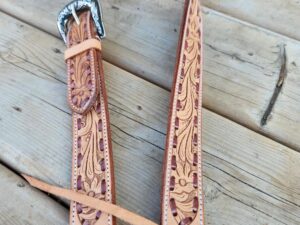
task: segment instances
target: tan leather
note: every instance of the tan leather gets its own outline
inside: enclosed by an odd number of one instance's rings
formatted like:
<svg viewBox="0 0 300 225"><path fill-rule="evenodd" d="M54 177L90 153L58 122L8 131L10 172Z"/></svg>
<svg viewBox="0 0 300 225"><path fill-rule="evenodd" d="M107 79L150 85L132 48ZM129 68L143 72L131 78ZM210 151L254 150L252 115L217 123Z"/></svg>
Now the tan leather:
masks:
<svg viewBox="0 0 300 225"><path fill-rule="evenodd" d="M93 39L88 39L82 42L81 43L71 47L67 49L66 50L64 54L64 59L66 60L79 54L85 51L94 48L92 49L97 49L101 51L101 43L99 39L97 39L91 38Z"/></svg>
<svg viewBox="0 0 300 225"><path fill-rule="evenodd" d="M111 144L107 102L101 57L101 47L96 49L94 44L86 44L97 36L89 11L84 11L79 16L80 23L79 27L72 19L68 25L67 44L70 51L66 53L68 70L68 99L73 115L73 150L72 187L73 191L48 185L30 177L24 176L33 186L50 193L64 197L71 200L70 225L114 225L115 221L112 215L132 224L137 225L157 225L152 222L131 212L113 204L115 199ZM202 22L198 0L186 0L178 47L177 58L170 104L168 130L167 135L163 179L161 225L204 225L204 210L202 180L201 121L202 117Z"/></svg>
<svg viewBox="0 0 300 225"><path fill-rule="evenodd" d="M169 115L169 121L166 144L164 168L162 199L162 212L161 225L204 225L202 177L202 162L201 145L202 91L202 30L199 4L199 0L186 0L180 39L178 47L177 62L172 90Z"/></svg>
<svg viewBox="0 0 300 225"><path fill-rule="evenodd" d="M99 91L100 87L99 82L101 70L101 52L94 49L89 49L77 54L73 57L66 60L67 65L68 85L68 102L73 112L80 114L86 114L95 104L98 97L99 99ZM89 12L79 14L79 18L82 22L78 26L74 20L70 20L69 25L69 29L67 35L67 45L68 49L72 49L76 48L86 41L90 39L94 39L96 36L94 29L92 20L88 16Z"/></svg>
<svg viewBox="0 0 300 225"><path fill-rule="evenodd" d="M118 206L104 201L99 199L87 196L71 190L65 189L50 185L41 181L26 175L22 174L22 175L32 186L37 188L41 190L67 199L73 201L86 205L90 207L101 211L104 213L109 213L118 218L124 221L133 225L157 225L157 224L143 217L129 211Z"/></svg>
<svg viewBox="0 0 300 225"><path fill-rule="evenodd" d="M114 180L110 131L109 123L107 99L105 88L102 60L101 47L95 48L95 40L97 36L94 23L91 17L90 11L84 11L79 14L80 26L72 19L68 22L67 46L70 51L68 54L74 55L66 60L67 65L68 87L68 101L72 110L73 130L73 147L72 170L72 189L82 194L112 203L115 201ZM70 211L70 225L115 225L115 219L109 214L101 212L95 208L92 208L86 205L72 201ZM97 40L98 46L101 46Z"/></svg>

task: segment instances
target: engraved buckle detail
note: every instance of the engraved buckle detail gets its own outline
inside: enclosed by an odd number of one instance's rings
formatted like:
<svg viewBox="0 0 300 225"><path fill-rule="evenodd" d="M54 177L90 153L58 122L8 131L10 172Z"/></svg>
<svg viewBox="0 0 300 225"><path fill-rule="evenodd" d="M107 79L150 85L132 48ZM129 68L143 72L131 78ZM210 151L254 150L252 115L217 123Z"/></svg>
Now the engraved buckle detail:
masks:
<svg viewBox="0 0 300 225"><path fill-rule="evenodd" d="M96 27L98 35L102 40L105 36L105 31L104 26L102 20L102 12L97 0L74 0L65 6L60 12L57 19L57 24L59 32L61 36L65 43L67 42L66 37L66 31L67 27L66 27L68 20L72 15L76 21L77 25L79 23L77 19L76 11L79 11L85 9L90 9L92 17Z"/></svg>

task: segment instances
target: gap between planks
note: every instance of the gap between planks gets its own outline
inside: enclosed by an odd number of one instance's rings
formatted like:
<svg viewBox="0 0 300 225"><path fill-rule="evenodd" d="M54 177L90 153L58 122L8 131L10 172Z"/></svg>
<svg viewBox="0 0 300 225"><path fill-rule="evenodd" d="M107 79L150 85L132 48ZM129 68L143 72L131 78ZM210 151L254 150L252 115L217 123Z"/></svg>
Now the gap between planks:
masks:
<svg viewBox="0 0 300 225"><path fill-rule="evenodd" d="M68 216L68 209L64 206L63 206L54 199L54 200L48 197L50 196L30 186L25 180L12 170L5 165L0 162L0 176L1 184L0 191L7 194L0 195L0 199L2 204L0 212L0 221L1 225L20 225L18 224L35 225L39 224L48 225L63 225L67 224Z"/></svg>
<svg viewBox="0 0 300 225"><path fill-rule="evenodd" d="M267 29L293 39L300 40L300 32L294 29L299 18L300 5L298 1L288 0L267 0L263 1L259 0L253 0L250 2L247 0L233 0L229 1L215 0L201 0L202 5L228 15L230 15L240 20L246 21L257 26Z"/></svg>
<svg viewBox="0 0 300 225"><path fill-rule="evenodd" d="M25 183L29 185L27 181L22 176L20 171L16 170L16 168L10 165L4 161L0 159L0 168L2 167L9 171L19 178L21 181L22 179L22 183ZM44 192L39 190L37 191L40 192L48 197L52 200L56 202L68 210L69 210L69 206L68 201L65 201L58 197ZM36 188L31 187L34 189Z"/></svg>

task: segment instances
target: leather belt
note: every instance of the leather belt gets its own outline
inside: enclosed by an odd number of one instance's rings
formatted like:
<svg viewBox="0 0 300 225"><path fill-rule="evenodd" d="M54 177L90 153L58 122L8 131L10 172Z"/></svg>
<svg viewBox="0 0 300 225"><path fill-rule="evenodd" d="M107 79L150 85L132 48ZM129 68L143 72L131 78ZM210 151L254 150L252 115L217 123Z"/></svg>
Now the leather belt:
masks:
<svg viewBox="0 0 300 225"><path fill-rule="evenodd" d="M68 102L72 110L73 124L73 144L72 189L79 192L98 199L113 203L115 202L114 178L113 170L111 138L108 111L107 98L106 94L102 61L101 42L93 20L91 10L85 9L74 15L74 18L68 20L67 26L66 43L68 48L65 52L65 58L67 66ZM70 212L70 224L75 225L86 225L101 224L114 225L116 220L110 215L80 203L72 201Z"/></svg>
<svg viewBox="0 0 300 225"><path fill-rule="evenodd" d="M75 0L66 6L60 13L58 19L59 30L68 48L65 53L65 59L67 64L68 102L72 110L73 134L72 185L72 190L55 187L24 175L30 184L42 190L71 200L70 219L70 225L115 225L115 216L134 225L154 225L156 224L127 210L115 205L114 175L113 171L112 152L107 100L102 63L101 46L100 38L105 37L104 29L101 19L101 12L96 0ZM198 0L186 0L183 17L177 53L177 59L171 96L163 176L162 205L161 225L204 225L204 212L202 180L201 128L202 108L202 25L199 2Z"/></svg>

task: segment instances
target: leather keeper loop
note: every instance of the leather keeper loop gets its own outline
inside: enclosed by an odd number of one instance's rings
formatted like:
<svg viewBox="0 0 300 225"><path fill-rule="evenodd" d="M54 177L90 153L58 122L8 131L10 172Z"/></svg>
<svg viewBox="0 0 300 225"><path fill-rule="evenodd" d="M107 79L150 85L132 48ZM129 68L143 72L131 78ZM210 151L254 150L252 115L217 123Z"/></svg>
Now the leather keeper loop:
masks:
<svg viewBox="0 0 300 225"><path fill-rule="evenodd" d="M86 40L82 42L81 43L71 47L71 48L66 49L66 50L64 54L64 59L66 60L83 52L89 49L96 49L101 50L101 44L100 40L93 38Z"/></svg>
<svg viewBox="0 0 300 225"><path fill-rule="evenodd" d="M101 55L101 43L99 39L97 39L97 35L93 27L93 22L91 18L90 11L86 11L79 14L80 26L73 22L69 24L69 30L67 36L67 44L68 48L65 52L65 57L67 65L68 87L68 102L72 111L82 115L87 113L95 105L100 89L100 77L102 72Z"/></svg>

